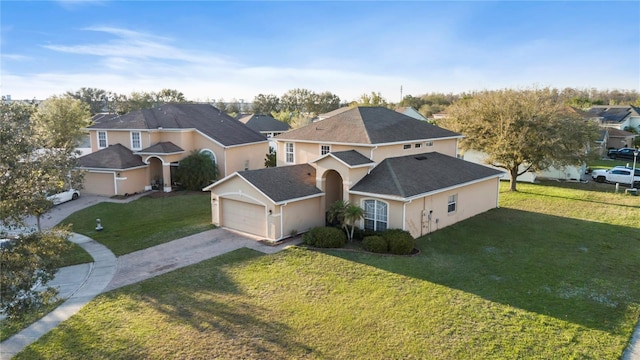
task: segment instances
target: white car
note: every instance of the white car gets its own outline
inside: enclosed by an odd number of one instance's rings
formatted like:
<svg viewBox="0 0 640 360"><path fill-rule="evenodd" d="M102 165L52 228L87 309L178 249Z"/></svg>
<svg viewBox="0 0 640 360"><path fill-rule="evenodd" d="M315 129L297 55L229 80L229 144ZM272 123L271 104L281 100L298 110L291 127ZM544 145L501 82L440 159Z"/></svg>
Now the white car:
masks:
<svg viewBox="0 0 640 360"><path fill-rule="evenodd" d="M620 166L615 167L607 170L601 169L593 171L591 175L594 180L601 183L606 182L612 183L631 184L631 174L633 169L628 167ZM634 183L640 182L640 169L635 169L634 179Z"/></svg>
<svg viewBox="0 0 640 360"><path fill-rule="evenodd" d="M73 200L76 200L80 195L79 191L72 188L67 190L54 194L47 196L47 200L52 200L54 205L57 205L61 203Z"/></svg>

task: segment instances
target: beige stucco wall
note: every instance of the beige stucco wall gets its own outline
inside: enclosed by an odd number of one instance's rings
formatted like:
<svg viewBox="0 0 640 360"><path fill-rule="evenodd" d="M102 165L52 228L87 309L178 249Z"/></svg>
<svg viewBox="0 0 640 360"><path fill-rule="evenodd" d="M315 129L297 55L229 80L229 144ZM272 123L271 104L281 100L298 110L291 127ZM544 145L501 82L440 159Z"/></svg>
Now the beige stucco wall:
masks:
<svg viewBox="0 0 640 360"><path fill-rule="evenodd" d="M102 195L107 196L111 196L115 195L114 182L115 173L113 172L100 173L94 172L86 172L84 179L84 186L82 192L88 194Z"/></svg>
<svg viewBox="0 0 640 360"><path fill-rule="evenodd" d="M289 203L285 206L279 206L282 208L283 224L282 234L275 233L276 238L270 240L276 240L290 236L293 229L297 233L305 232L314 227L325 226L323 206L323 197L316 197L308 199Z"/></svg>
<svg viewBox="0 0 640 360"><path fill-rule="evenodd" d="M120 171L120 178L116 178L117 186L117 194L120 195L140 193L145 191L145 186L149 185L148 168L140 168L127 171Z"/></svg>
<svg viewBox="0 0 640 360"><path fill-rule="evenodd" d="M419 237L497 207L498 197L498 179L494 178L477 183L446 191L407 202L380 199L388 204L388 228L400 228L408 231L415 237ZM457 193L457 208L455 212L448 213L448 197ZM363 199L376 199L372 197L365 197L358 195L352 195L350 200L364 208ZM429 210L433 211L430 218L428 216ZM358 226L363 227L363 221ZM423 223L423 210L425 211Z"/></svg>
<svg viewBox="0 0 640 360"><path fill-rule="evenodd" d="M420 199L414 200L406 206L405 225L405 229L411 232L414 237L418 237L464 220L497 207L498 202L499 186L497 177L485 181L446 191ZM457 193L457 203L455 212L448 213L448 197ZM423 209L427 213L432 210L431 218L425 217L425 223L422 222L423 214Z"/></svg>
<svg viewBox="0 0 640 360"><path fill-rule="evenodd" d="M227 147L225 163L220 164L219 167L222 177L229 175L237 171L244 171L247 166L249 170L265 168L264 162L269 150L269 144L266 140L263 142L255 143L228 148Z"/></svg>
<svg viewBox="0 0 640 360"><path fill-rule="evenodd" d="M370 159L373 153L372 161L379 162L390 157L395 157L428 152L438 152L455 157L457 152L457 139L447 139L443 140L434 140L432 146L426 146L426 141L409 141L405 143L377 146L331 145L331 152L335 152L351 150L355 150ZM294 163L297 164L307 163L318 159L321 155L321 143L294 142ZM285 145L286 141L277 141L277 162L278 166L291 165L286 162ZM404 144L411 144L411 149L404 149ZM417 142L421 144L419 148L414 147Z"/></svg>

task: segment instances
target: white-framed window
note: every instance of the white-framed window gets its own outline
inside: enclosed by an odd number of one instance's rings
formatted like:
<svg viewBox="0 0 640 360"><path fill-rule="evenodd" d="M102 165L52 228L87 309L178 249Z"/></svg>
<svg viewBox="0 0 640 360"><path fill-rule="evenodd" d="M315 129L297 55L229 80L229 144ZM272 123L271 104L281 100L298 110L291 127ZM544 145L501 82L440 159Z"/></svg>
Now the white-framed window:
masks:
<svg viewBox="0 0 640 360"><path fill-rule="evenodd" d="M364 227L366 230L383 231L387 229L388 225L388 207L387 203L377 200L370 199L372 200L364 200Z"/></svg>
<svg viewBox="0 0 640 360"><path fill-rule="evenodd" d="M141 133L137 131L133 131L129 134L131 134L131 149L134 150L140 150L142 149L141 138Z"/></svg>
<svg viewBox="0 0 640 360"><path fill-rule="evenodd" d="M107 137L107 133L104 131L99 131L97 132L98 144L98 148L102 149L107 147L108 146Z"/></svg>
<svg viewBox="0 0 640 360"><path fill-rule="evenodd" d="M205 154L211 159L211 161L215 164L213 165L217 165L216 162L216 157L214 152L208 149L204 149L199 152Z"/></svg>
<svg viewBox="0 0 640 360"><path fill-rule="evenodd" d="M453 213L456 211L457 205L457 194L453 194L448 197L448 213Z"/></svg>
<svg viewBox="0 0 640 360"><path fill-rule="evenodd" d="M294 144L292 143L285 143L285 162L288 163L294 163Z"/></svg>
<svg viewBox="0 0 640 360"><path fill-rule="evenodd" d="M414 143L414 148L421 148L422 146L422 144L420 143L416 143L415 145Z"/></svg>
<svg viewBox="0 0 640 360"><path fill-rule="evenodd" d="M404 150L411 149L411 144L404 144L403 147Z"/></svg>
<svg viewBox="0 0 640 360"><path fill-rule="evenodd" d="M433 146L433 141L426 141L425 143L425 147L426 146L428 147Z"/></svg>
<svg viewBox="0 0 640 360"><path fill-rule="evenodd" d="M330 145L321 145L321 155L325 155L329 153L331 150L331 149Z"/></svg>

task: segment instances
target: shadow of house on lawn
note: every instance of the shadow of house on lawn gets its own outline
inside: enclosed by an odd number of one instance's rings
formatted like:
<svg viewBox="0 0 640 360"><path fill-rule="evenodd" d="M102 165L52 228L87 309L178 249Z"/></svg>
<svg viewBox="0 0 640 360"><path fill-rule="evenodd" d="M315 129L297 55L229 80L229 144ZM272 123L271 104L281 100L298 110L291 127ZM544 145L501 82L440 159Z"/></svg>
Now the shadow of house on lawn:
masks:
<svg viewBox="0 0 640 360"><path fill-rule="evenodd" d="M385 257L376 255L329 251L332 255L376 267L387 271L435 283L481 296L486 299L614 334L630 335L640 313L640 289L637 285L640 277L640 257L632 255L640 253L640 234L639 229L546 215L501 207L418 239L417 244L422 253L415 257Z"/></svg>

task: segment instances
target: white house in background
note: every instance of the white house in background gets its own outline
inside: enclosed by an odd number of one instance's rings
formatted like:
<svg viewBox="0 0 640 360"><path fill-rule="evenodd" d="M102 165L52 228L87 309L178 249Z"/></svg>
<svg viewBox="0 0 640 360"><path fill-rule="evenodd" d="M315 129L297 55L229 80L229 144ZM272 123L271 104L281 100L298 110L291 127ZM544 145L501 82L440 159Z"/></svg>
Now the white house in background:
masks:
<svg viewBox="0 0 640 360"><path fill-rule="evenodd" d="M560 168L553 167L553 166L541 171L533 172L527 172L521 175L517 179L518 182L528 182L532 183L539 179L547 179L571 181L579 181L583 179L587 167L585 163L580 166L568 166ZM489 165L485 161L488 156L486 153L475 150L467 150L462 154L461 158L467 161L492 167L498 169L504 170L504 169ZM505 180L509 180L509 176L506 172L502 179ZM526 166L521 166L519 170L520 171L526 170Z"/></svg>

